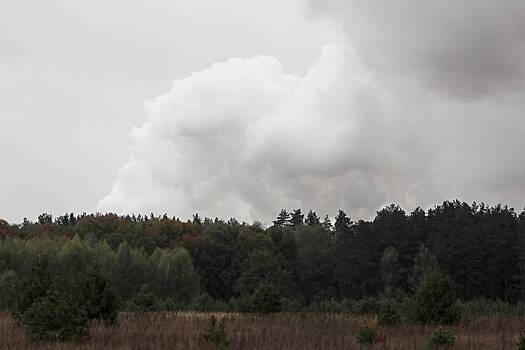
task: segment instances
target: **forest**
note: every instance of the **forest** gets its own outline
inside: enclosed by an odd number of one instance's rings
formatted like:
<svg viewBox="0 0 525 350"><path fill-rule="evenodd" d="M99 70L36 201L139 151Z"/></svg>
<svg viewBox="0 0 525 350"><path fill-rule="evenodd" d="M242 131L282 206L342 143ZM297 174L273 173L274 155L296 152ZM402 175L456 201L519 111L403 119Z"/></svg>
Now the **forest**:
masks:
<svg viewBox="0 0 525 350"><path fill-rule="evenodd" d="M241 223L233 218L227 220L202 218L196 213L192 220L182 221L175 217L148 215L119 216L114 214L67 214L53 218L49 213L40 215L36 223L26 219L20 224L12 224L0 219L0 308L22 319L38 314L38 310L51 307L68 290L80 291L85 316L96 315L114 322L118 312L187 311L268 313L279 312L344 312L358 314L389 312L389 305L395 305L394 319L415 317L421 321L429 313L406 305L416 302L421 285L427 283L428 291L437 286L450 287L451 305L458 308L457 314L449 308L439 318L422 323L452 323L464 314L468 316L503 313L520 315L524 311L525 285L525 214L503 205L470 204L448 200L426 211L418 208L410 213L393 204L382 208L371 221L355 221L341 209L332 220L328 215L323 218L311 211L281 209L270 228L258 223ZM39 293L56 301L37 303ZM93 294L99 296L96 303L91 302ZM62 313L73 303L70 298ZM46 338L37 332L36 337Z"/></svg>

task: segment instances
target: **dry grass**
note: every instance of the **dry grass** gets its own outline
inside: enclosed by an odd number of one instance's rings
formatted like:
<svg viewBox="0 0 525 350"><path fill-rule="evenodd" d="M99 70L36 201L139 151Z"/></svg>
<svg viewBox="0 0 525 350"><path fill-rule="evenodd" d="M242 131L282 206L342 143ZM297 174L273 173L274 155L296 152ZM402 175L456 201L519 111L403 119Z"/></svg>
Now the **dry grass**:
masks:
<svg viewBox="0 0 525 350"><path fill-rule="evenodd" d="M264 316L233 314L215 314L219 317L227 317L227 328L231 349L284 349L288 350L331 349L390 349L417 350L426 349L433 327L413 326L405 326L380 330L386 338L385 343L372 346L363 346L356 343L356 335L360 327L368 319L353 316L326 314L280 314ZM199 335L210 315L205 313L151 313L142 315L122 314L116 326L108 327L98 324L92 324L90 330L91 340L82 344L71 343L57 344L33 344L25 341L23 330L8 314L0 314L0 349L19 350L42 349L85 349L145 350L206 349L199 341ZM449 328L457 337L455 349L489 350L514 349L520 331L525 325L524 320L519 318L482 318Z"/></svg>

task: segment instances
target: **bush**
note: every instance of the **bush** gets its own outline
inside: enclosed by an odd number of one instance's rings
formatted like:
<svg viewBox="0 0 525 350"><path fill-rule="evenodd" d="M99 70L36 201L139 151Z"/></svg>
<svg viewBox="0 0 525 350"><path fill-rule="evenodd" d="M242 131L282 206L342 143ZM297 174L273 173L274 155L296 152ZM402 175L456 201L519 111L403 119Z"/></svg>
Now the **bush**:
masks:
<svg viewBox="0 0 525 350"><path fill-rule="evenodd" d="M32 272L30 277L23 286L16 304L16 315L25 327L27 336L30 340L61 341L73 339L78 340L87 337L87 326L89 319L97 319L114 322L117 316L117 301L115 293L110 287L108 280L102 274L98 266L94 265L87 270L84 276L80 275L75 278L66 279L59 276L53 276L47 259L38 259L32 267Z"/></svg>
<svg viewBox="0 0 525 350"><path fill-rule="evenodd" d="M414 298L409 297L405 297L399 304L399 310L401 318L403 323L417 323L416 311Z"/></svg>
<svg viewBox="0 0 525 350"><path fill-rule="evenodd" d="M217 311L224 312L229 311L229 307L225 302L218 300L214 300L208 293L203 293L195 298L192 302L189 307L191 310L198 311Z"/></svg>
<svg viewBox="0 0 525 350"><path fill-rule="evenodd" d="M153 294L150 290L149 284L143 284L140 289L138 293L131 299L126 307L128 311L137 312L144 312L151 311L155 309L155 299Z"/></svg>
<svg viewBox="0 0 525 350"><path fill-rule="evenodd" d="M186 305L182 304L173 298L169 297L168 298L162 299L154 298L154 303L153 310L164 311L182 311L193 310ZM140 310L132 303L128 303L132 306L128 309L131 311L148 311L146 310Z"/></svg>
<svg viewBox="0 0 525 350"><path fill-rule="evenodd" d="M378 321L381 326L398 326L401 322L401 318L396 308L393 304L389 303L385 305L384 305L380 312L378 316Z"/></svg>
<svg viewBox="0 0 525 350"><path fill-rule="evenodd" d="M28 338L33 341L41 340L44 341L62 341L74 339L78 340L87 338L88 323L88 319L86 311L77 301L66 294L56 291L50 291L45 297L35 300L32 304L22 315L22 322L25 328Z"/></svg>
<svg viewBox="0 0 525 350"><path fill-rule="evenodd" d="M201 333L200 338L203 342L217 350L222 350L227 349L229 345L229 341L227 339L226 328L224 319L217 320L213 315L206 327Z"/></svg>
<svg viewBox="0 0 525 350"><path fill-rule="evenodd" d="M231 309L231 310L235 311L244 312L253 312L252 297L251 295L241 295L240 297L236 298L231 298L229 301L229 305Z"/></svg>
<svg viewBox="0 0 525 350"><path fill-rule="evenodd" d="M377 340L379 339L378 334L376 327L365 325L360 328L358 334L357 339L358 343L363 344L374 344L379 341Z"/></svg>
<svg viewBox="0 0 525 350"><path fill-rule="evenodd" d="M413 299L414 315L417 321L426 324L452 324L458 322L461 317L461 310L456 304L456 295L454 285L450 277L438 270L434 270L423 278L417 289Z"/></svg>
<svg viewBox="0 0 525 350"><path fill-rule="evenodd" d="M252 307L254 312L263 313L268 313L279 312L281 309L281 305L280 294L278 289L271 285L263 285L256 289L252 296Z"/></svg>
<svg viewBox="0 0 525 350"><path fill-rule="evenodd" d="M514 304L497 299L495 300L489 300L482 298L476 299L460 303L462 309L463 309L466 316L473 319L483 316L521 316L525 314L525 304L521 302Z"/></svg>
<svg viewBox="0 0 525 350"><path fill-rule="evenodd" d="M455 342L455 337L449 331L442 329L438 329L438 330L433 332L431 336L430 343L430 348L443 348L450 347L454 346Z"/></svg>
<svg viewBox="0 0 525 350"><path fill-rule="evenodd" d="M303 306L302 302L298 299L290 298L281 298L281 311L292 312L298 312L302 311L303 307Z"/></svg>
<svg viewBox="0 0 525 350"><path fill-rule="evenodd" d="M354 313L359 314L376 314L380 311L381 307L381 306L380 302L375 298L370 296L365 298L364 298L356 302L354 306Z"/></svg>

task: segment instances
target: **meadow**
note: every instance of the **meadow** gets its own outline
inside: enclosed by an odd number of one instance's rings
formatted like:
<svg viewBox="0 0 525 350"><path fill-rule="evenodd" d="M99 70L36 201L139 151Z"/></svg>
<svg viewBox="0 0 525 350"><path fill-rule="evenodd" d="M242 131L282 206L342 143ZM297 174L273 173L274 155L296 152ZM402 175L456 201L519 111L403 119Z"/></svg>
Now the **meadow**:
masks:
<svg viewBox="0 0 525 350"><path fill-rule="evenodd" d="M212 315L226 319L227 336L230 343L229 349L271 350L276 349L297 350L332 349L336 350L361 349L389 349L418 350L427 349L432 331L437 327L404 325L391 328L379 328L384 341L373 345L361 345L355 340L362 324L371 323L372 317L341 314L323 314L319 313L291 314L286 313L263 315L232 313L157 312L149 313L121 313L117 323L111 327L93 321L90 326L90 340L82 343L69 342L65 343L32 343L25 341L23 328L7 313L0 314L0 349L21 350L75 349L90 350L108 349L121 350L180 350L212 349L200 341L200 334ZM476 319L462 321L459 325L447 327L456 337L456 345L451 349L472 350L492 350L515 349L521 329L525 326L524 318L499 316L497 317L480 317Z"/></svg>

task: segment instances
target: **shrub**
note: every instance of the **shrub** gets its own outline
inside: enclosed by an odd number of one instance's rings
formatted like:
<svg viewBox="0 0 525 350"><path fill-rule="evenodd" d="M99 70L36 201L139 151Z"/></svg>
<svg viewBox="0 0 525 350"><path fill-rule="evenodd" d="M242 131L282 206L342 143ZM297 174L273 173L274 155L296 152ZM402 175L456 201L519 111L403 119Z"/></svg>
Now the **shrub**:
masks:
<svg viewBox="0 0 525 350"><path fill-rule="evenodd" d="M378 316L378 321L380 325L385 326L398 326L401 322L401 318L396 308L393 304L389 303L385 305L384 305L380 312Z"/></svg>
<svg viewBox="0 0 525 350"><path fill-rule="evenodd" d="M499 299L493 300L489 300L482 298L478 298L476 299L460 303L461 307L466 315L470 318L474 319L481 316L500 316L504 315L509 316L521 316L525 314L525 305L522 301L515 304L512 304L508 302L505 302Z"/></svg>
<svg viewBox="0 0 525 350"><path fill-rule="evenodd" d="M62 341L74 339L77 340L87 338L88 323L88 319L86 311L77 301L66 294L56 291L50 291L45 297L35 300L32 304L22 315L22 322L25 328L27 337L33 341L39 340L46 341Z"/></svg>
<svg viewBox="0 0 525 350"><path fill-rule="evenodd" d="M280 312L281 308L280 294L278 289L271 285L263 285L256 289L252 297L252 306L254 312L263 313L267 313Z"/></svg>
<svg viewBox="0 0 525 350"><path fill-rule="evenodd" d="M155 309L155 299L153 294L150 290L149 284L143 284L140 289L138 293L132 298L128 304L127 309L134 312L144 312L151 311Z"/></svg>
<svg viewBox="0 0 525 350"><path fill-rule="evenodd" d="M458 322L461 317L461 311L456 304L456 295L454 285L450 277L437 270L435 270L425 276L419 285L414 296L413 304L414 310L414 315L417 321L426 324L450 324Z"/></svg>
<svg viewBox="0 0 525 350"><path fill-rule="evenodd" d="M376 298L370 296L365 298L364 298L356 302L354 306L354 313L359 314L376 314L380 311L381 307L381 306L379 302Z"/></svg>
<svg viewBox="0 0 525 350"><path fill-rule="evenodd" d="M360 328L358 333L357 338L358 343L363 344L373 344L377 342L379 338L378 333L376 327L365 325Z"/></svg>
<svg viewBox="0 0 525 350"><path fill-rule="evenodd" d="M403 323L417 323L417 319L415 309L416 311L414 298L410 297L405 297L399 304L399 310L401 317Z"/></svg>
<svg viewBox="0 0 525 350"><path fill-rule="evenodd" d="M153 310L172 311L184 311L189 310L187 306L176 301L174 298L169 297L164 299L160 299L156 298L155 301L154 305ZM137 309L137 307L133 305L130 310L133 311L142 311Z"/></svg>
<svg viewBox="0 0 525 350"><path fill-rule="evenodd" d="M226 328L224 319L217 320L214 316L211 316L210 320L206 327L201 333L200 338L203 342L217 350L222 350L227 349L229 345L229 341L227 339Z"/></svg>
<svg viewBox="0 0 525 350"><path fill-rule="evenodd" d="M281 311L285 310L287 312L300 312L302 309L303 305L301 301L302 300L291 298L282 298L281 301Z"/></svg>
<svg viewBox="0 0 525 350"><path fill-rule="evenodd" d="M438 329L438 330L433 332L430 339L430 348L441 348L452 347L455 343L455 337L449 331L442 329Z"/></svg>
<svg viewBox="0 0 525 350"><path fill-rule="evenodd" d="M214 300L208 293L203 293L195 298L190 305L190 310L201 311L219 311L223 312L229 310L229 306L225 303L219 300Z"/></svg>
<svg viewBox="0 0 525 350"><path fill-rule="evenodd" d="M236 298L231 298L229 301L229 305L231 309L231 310L235 311L246 312L253 312L254 308L252 302L252 295L241 295L240 297Z"/></svg>

